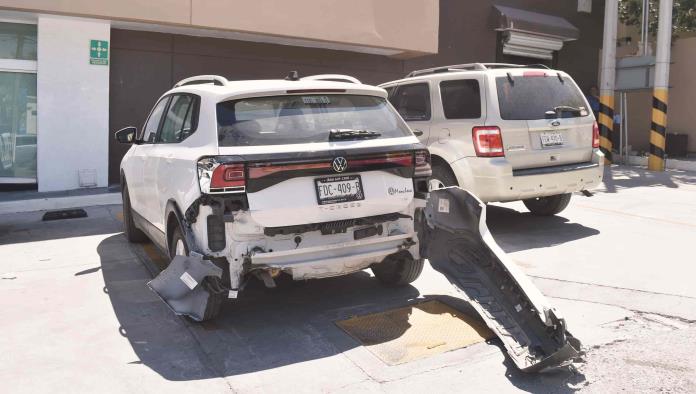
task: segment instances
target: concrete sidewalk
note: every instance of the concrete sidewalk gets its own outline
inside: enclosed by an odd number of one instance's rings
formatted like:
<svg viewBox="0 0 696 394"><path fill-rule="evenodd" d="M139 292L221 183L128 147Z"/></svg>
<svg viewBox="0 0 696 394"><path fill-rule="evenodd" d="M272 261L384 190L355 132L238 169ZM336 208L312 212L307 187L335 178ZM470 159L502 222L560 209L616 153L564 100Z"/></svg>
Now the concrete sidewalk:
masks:
<svg viewBox="0 0 696 394"><path fill-rule="evenodd" d="M578 365L579 371L526 376L515 369L496 340L397 365L387 365L334 325L337 320L436 298L467 312L468 307L441 275L427 267L420 279L404 289L381 288L367 271L346 277L298 283L284 283L272 292L253 282L236 303L226 305L219 320L201 325L175 316L145 285L162 259L151 244L129 245L121 232L121 206L113 205L87 208L88 218L40 222L41 212L0 215L0 333L0 346L5 357L0 358L0 392L189 392L193 391L224 392L536 392L695 391L696 329L690 321L696 319L696 290L692 286L694 268L689 259L696 236L696 174L678 173L653 174L637 169L614 168L603 189L591 198L575 196L568 210L554 218L537 218L526 213L518 203L490 205L487 220L498 242L566 316L570 331L582 340L588 353Z"/></svg>
<svg viewBox="0 0 696 394"><path fill-rule="evenodd" d="M118 187L103 188L93 188L53 192L37 192L32 190L22 191L0 192L0 214L42 211L94 206L121 204L121 198L120 191Z"/></svg>

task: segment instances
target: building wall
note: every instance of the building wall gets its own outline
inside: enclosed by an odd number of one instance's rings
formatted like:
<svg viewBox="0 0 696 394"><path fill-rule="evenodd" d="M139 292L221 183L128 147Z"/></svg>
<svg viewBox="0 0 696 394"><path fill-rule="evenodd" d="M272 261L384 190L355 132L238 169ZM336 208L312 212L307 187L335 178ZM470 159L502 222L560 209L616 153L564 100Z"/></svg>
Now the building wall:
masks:
<svg viewBox="0 0 696 394"><path fill-rule="evenodd" d="M604 1L594 0L591 13L577 13L577 1L531 0L480 0L474 1L452 0L440 0L440 20L439 49L437 54L424 56L408 60L405 64L406 71L444 65L478 62L493 62L501 60L496 58L498 45L496 26L493 10L493 5L503 5L541 13L555 15L565 18L580 30L580 38L575 41L566 42L562 50L558 53L556 66L572 75L580 87L586 92L592 85L598 85L597 77L599 58L599 50L602 45L604 10ZM539 63L538 59L529 62Z"/></svg>
<svg viewBox="0 0 696 394"><path fill-rule="evenodd" d="M267 40L272 37L388 49L404 57L437 52L438 24L438 0L408 0L406 7L404 0L295 0L291 1L277 0L117 0L75 0L67 1L45 0L0 0L0 8L37 12L91 17L111 20L207 29L217 29L244 34L254 35L256 39Z"/></svg>
<svg viewBox="0 0 696 394"><path fill-rule="evenodd" d="M97 186L107 186L108 177L109 99L109 66L91 65L89 61L89 45L91 39L110 40L110 25L107 21L43 15L38 17L37 124L37 174L39 191L75 189L79 187L78 171L83 170L96 170Z"/></svg>
<svg viewBox="0 0 696 394"><path fill-rule="evenodd" d="M670 68L670 87L668 109L668 125L667 129L668 133L688 134L688 146L687 148L689 152L696 152L696 115L694 109L694 103L696 103L696 78L694 78L694 65L696 65L696 37L691 37L687 38L680 38L675 41L672 50L672 64Z"/></svg>

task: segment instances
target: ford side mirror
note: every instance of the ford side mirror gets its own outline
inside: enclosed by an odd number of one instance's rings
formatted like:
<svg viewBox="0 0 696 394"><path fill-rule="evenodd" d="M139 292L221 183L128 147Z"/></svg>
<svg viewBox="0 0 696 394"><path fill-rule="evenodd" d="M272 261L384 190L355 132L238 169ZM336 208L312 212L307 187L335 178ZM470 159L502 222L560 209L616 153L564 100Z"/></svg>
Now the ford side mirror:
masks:
<svg viewBox="0 0 696 394"><path fill-rule="evenodd" d="M136 141L137 127L130 126L119 130L115 132L115 136L116 140L120 143L128 144L132 143L136 143L139 141Z"/></svg>

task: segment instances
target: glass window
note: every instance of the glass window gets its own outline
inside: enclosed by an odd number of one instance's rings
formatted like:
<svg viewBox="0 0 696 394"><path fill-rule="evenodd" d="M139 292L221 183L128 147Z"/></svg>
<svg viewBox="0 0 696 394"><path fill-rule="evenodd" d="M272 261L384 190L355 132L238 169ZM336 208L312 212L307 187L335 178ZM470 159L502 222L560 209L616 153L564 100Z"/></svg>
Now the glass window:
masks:
<svg viewBox="0 0 696 394"><path fill-rule="evenodd" d="M534 76L497 77L496 82L501 118L507 120L531 120L547 118L546 112L558 109L557 114L552 114L553 117L559 116L564 118L585 116L589 115L583 95L570 78L564 77L560 80L556 75Z"/></svg>
<svg viewBox="0 0 696 394"><path fill-rule="evenodd" d="M174 95L163 122L158 142L169 143L178 142L182 140L192 133L192 122L194 106L194 97L190 95Z"/></svg>
<svg viewBox="0 0 696 394"><path fill-rule="evenodd" d="M426 120L430 120L430 97L429 88L427 83L414 84L399 86L394 94L390 99L392 103L404 120L409 121Z"/></svg>
<svg viewBox="0 0 696 394"><path fill-rule="evenodd" d="M331 95L295 95L252 98L222 102L217 105L219 146L233 146L293 144L328 141L332 129L368 130L379 134L378 138L393 138L411 135L406 125L382 97L340 94Z"/></svg>
<svg viewBox="0 0 696 394"><path fill-rule="evenodd" d="M161 118L168 101L169 101L169 97L165 97L156 104L149 117L143 129L142 139L144 142L151 143L155 141L155 139L160 121Z"/></svg>
<svg viewBox="0 0 696 394"><path fill-rule="evenodd" d="M9 72L0 72L0 178L22 178L30 181L36 178L37 107L36 94L36 74Z"/></svg>
<svg viewBox="0 0 696 394"><path fill-rule="evenodd" d="M0 59L37 60L37 29L36 25L12 23L0 22Z"/></svg>
<svg viewBox="0 0 696 394"><path fill-rule="evenodd" d="M441 81L440 88L444 114L447 119L477 119L481 117L481 101L479 83L477 80L470 80L465 79L461 80Z"/></svg>

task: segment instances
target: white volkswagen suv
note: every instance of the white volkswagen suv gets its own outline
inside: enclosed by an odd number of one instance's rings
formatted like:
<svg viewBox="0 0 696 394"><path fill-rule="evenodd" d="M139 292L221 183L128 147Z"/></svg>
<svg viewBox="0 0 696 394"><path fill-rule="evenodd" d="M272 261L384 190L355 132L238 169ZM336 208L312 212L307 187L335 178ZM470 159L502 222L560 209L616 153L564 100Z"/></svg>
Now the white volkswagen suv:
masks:
<svg viewBox="0 0 696 394"><path fill-rule="evenodd" d="M559 213L568 205L572 193L591 189L602 181L604 158L599 149L599 130L588 103L571 77L566 73L541 66L525 66L506 64L474 63L439 67L411 72L406 78L380 85L390 93L390 101L432 154L433 176L430 182L432 188L457 185L470 191L484 202L521 200L534 215L553 215Z"/></svg>
<svg viewBox="0 0 696 394"><path fill-rule="evenodd" d="M414 225L414 211L427 195L427 180L431 173L429 153L387 101L386 90L362 84L350 76L328 75L299 78L293 72L284 80L230 81L218 76L191 77L178 83L158 100L141 131L131 126L116 132L117 141L133 144L120 163L125 232L130 242L150 239L170 256L193 256L212 262L224 272L219 283L209 283L209 289L226 289L225 295L234 298L250 275L254 274L271 287L276 275L286 273L296 280L343 275L370 267L379 281L391 285L406 284L418 278L423 266ZM196 281L185 273L180 278L185 284L195 286ZM200 319L212 317L217 311L208 309Z"/></svg>

